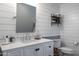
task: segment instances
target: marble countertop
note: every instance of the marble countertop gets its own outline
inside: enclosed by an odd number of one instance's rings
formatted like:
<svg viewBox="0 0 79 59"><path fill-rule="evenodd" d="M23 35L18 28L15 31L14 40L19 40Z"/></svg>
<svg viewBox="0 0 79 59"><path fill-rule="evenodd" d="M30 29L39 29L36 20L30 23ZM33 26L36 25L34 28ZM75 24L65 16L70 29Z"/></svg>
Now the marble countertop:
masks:
<svg viewBox="0 0 79 59"><path fill-rule="evenodd" d="M45 39L43 38L39 40L28 40L25 42L18 42L12 43L5 45L3 45L1 46L2 50L3 51L16 48L27 46L28 46L41 43L45 42L49 42L54 40Z"/></svg>

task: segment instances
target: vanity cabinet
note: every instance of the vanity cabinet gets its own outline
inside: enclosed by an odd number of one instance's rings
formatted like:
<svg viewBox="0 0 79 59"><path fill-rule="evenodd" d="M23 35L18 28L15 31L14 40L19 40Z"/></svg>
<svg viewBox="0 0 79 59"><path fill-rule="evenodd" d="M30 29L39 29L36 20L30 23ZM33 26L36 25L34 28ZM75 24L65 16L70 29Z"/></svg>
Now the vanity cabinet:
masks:
<svg viewBox="0 0 79 59"><path fill-rule="evenodd" d="M44 54L44 52L43 47L44 47L43 43L41 44L36 45L36 47L34 49L34 55L37 56L43 56Z"/></svg>
<svg viewBox="0 0 79 59"><path fill-rule="evenodd" d="M17 48L7 50L3 51L3 55L6 56L53 56L53 41L49 41L47 42L37 43L35 44L27 45Z"/></svg>
<svg viewBox="0 0 79 59"><path fill-rule="evenodd" d="M35 47L29 46L27 47L23 47L23 56L33 56L34 54L34 49L33 48Z"/></svg>
<svg viewBox="0 0 79 59"><path fill-rule="evenodd" d="M14 48L16 49L12 49L4 51L3 52L3 56L22 56L23 55L22 50L22 48Z"/></svg>
<svg viewBox="0 0 79 59"><path fill-rule="evenodd" d="M43 48L41 44L38 44L34 45L26 47L23 48L23 56L43 56Z"/></svg>
<svg viewBox="0 0 79 59"><path fill-rule="evenodd" d="M53 56L53 46L52 42L45 42L47 43L43 43L34 45L27 47L22 48L24 49L23 52L23 56Z"/></svg>

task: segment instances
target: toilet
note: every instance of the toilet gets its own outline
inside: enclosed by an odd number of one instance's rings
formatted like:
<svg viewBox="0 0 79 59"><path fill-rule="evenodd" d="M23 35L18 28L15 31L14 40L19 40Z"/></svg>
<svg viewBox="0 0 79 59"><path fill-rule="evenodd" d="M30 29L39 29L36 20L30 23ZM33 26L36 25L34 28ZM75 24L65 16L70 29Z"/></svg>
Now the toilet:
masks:
<svg viewBox="0 0 79 59"><path fill-rule="evenodd" d="M69 56L70 54L70 56L74 54L73 51L74 50L68 47L62 47L60 48L59 48L62 54L62 55Z"/></svg>
<svg viewBox="0 0 79 59"><path fill-rule="evenodd" d="M64 55L67 56L65 55L70 56L74 55L75 51L75 49L68 47L64 46L66 47L61 47L59 48L63 56ZM78 41L74 41L76 42L73 42L73 46L76 47L79 45L79 42Z"/></svg>

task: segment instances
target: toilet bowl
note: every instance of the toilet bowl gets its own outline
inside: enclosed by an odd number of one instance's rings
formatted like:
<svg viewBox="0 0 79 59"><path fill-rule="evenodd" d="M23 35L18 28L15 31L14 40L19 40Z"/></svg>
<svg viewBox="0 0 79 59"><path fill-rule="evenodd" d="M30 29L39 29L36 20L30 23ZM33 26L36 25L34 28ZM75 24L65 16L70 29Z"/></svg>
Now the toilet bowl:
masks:
<svg viewBox="0 0 79 59"><path fill-rule="evenodd" d="M72 55L73 53L73 49L72 49L68 47L60 47L62 48L58 48L60 49L62 53L67 54L68 54Z"/></svg>

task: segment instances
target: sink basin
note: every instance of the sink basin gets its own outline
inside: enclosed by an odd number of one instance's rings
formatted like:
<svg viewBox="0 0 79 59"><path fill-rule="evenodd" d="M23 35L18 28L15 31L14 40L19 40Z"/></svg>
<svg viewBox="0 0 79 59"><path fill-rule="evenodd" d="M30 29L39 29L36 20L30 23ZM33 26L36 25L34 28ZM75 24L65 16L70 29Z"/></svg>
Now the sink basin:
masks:
<svg viewBox="0 0 79 59"><path fill-rule="evenodd" d="M23 43L27 43L36 42L39 40L27 40L23 41Z"/></svg>
<svg viewBox="0 0 79 59"><path fill-rule="evenodd" d="M0 44L0 46L8 45L12 43L10 42L4 42Z"/></svg>

